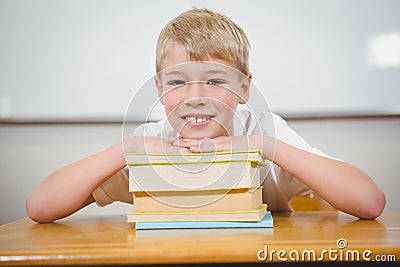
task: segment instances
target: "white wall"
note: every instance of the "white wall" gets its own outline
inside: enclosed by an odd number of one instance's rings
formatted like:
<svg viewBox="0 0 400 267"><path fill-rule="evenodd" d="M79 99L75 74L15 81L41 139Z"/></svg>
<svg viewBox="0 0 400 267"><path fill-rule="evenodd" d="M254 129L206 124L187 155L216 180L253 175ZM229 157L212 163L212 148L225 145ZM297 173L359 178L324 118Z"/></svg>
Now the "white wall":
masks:
<svg viewBox="0 0 400 267"><path fill-rule="evenodd" d="M273 111L281 113L328 112L400 112L399 68L400 64L400 2L396 0L305 0L247 1L175 0L164 1L156 0L137 1L123 0L34 0L0 0L0 118L74 118L78 117L121 119L133 92L154 74L154 48L158 34L167 21L193 6L210 8L229 16L244 28L252 44L250 64L255 82L267 97Z"/></svg>
<svg viewBox="0 0 400 267"><path fill-rule="evenodd" d="M28 193L36 187L42 180L59 167L99 151L121 140L122 132L122 126L118 124L95 124L87 125L83 124L61 125L0 125L0 224L25 216L25 199ZM399 179L400 169L398 153L400 149L400 119L353 120L292 121L288 123L310 143L321 150L335 157L341 158L360 167L370 175L387 194L387 210L400 210ZM80 212L85 214L110 213L125 213L131 209L131 205L121 204L116 204L103 208L98 208L94 203Z"/></svg>
<svg viewBox="0 0 400 267"><path fill-rule="evenodd" d="M252 43L250 64L255 83L266 96L274 113L311 113L319 115L331 112L350 113L376 113L399 114L400 106L400 15L400 0L304 0L248 1L174 0L165 1L153 0L140 1L122 0L70 0L66 1L42 0L0 0L0 121L9 119L62 120L121 120L133 94L154 72L154 48L157 36L164 24L178 14L192 7L207 7L226 14L243 27ZM0 123L0 224L25 216L25 197L41 180L58 167L93 153L120 140L122 128L117 124L12 125ZM399 119L385 120L296 121L291 124L311 143L332 155L353 162L368 172L388 194L388 209L399 209L398 181ZM129 210L129 206L115 205L109 208L98 209L93 205L82 212L119 212Z"/></svg>

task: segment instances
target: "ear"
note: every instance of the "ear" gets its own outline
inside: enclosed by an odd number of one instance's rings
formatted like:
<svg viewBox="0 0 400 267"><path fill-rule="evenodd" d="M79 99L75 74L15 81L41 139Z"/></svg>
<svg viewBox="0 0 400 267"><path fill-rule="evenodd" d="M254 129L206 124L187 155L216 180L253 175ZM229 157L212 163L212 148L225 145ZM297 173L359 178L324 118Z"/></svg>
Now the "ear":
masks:
<svg viewBox="0 0 400 267"><path fill-rule="evenodd" d="M157 89L161 104L165 105L164 104L164 98L162 97L163 93L163 90L162 83L160 79L156 74L154 77L155 85Z"/></svg>
<svg viewBox="0 0 400 267"><path fill-rule="evenodd" d="M246 104L249 99L250 88L251 86L252 75L253 74L249 73L246 78L243 79L241 87L243 93L239 101L240 104Z"/></svg>

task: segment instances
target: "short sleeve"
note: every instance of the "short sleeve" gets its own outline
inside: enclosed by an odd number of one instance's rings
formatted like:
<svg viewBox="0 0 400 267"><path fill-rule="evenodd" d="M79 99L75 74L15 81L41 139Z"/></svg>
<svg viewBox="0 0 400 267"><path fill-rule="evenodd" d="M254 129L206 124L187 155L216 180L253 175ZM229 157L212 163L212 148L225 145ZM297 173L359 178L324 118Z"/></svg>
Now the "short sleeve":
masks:
<svg viewBox="0 0 400 267"><path fill-rule="evenodd" d="M263 191L263 197L265 202L267 202L271 210L284 211L292 210L288 202L294 197L314 193L311 189L290 173L273 163L265 177L263 185L266 190ZM303 138L287 125L286 121L272 113L272 117L274 122L274 137L293 146L317 155L334 159L333 158L308 144ZM263 133L267 132L264 128Z"/></svg>
<svg viewBox="0 0 400 267"><path fill-rule="evenodd" d="M112 203L118 201L129 203L133 203L133 194L129 190L129 171L127 167L126 167L111 177L98 187L92 194L98 206L104 206ZM159 136L163 138L167 138L173 136L177 136L177 134L167 120L168 119L164 119L157 122L144 123L133 130L132 136Z"/></svg>
<svg viewBox="0 0 400 267"><path fill-rule="evenodd" d="M118 201L129 203L133 203L133 194L129 192L129 175L128 170L129 169L125 168L120 171L111 177L98 187L92 194L94 198L97 205L102 207L112 203Z"/></svg>

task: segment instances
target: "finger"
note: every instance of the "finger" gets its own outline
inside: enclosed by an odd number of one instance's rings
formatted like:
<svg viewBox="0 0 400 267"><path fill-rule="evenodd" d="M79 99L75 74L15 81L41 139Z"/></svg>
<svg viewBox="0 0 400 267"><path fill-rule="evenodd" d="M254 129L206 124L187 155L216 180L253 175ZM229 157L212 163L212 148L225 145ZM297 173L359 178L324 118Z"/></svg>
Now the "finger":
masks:
<svg viewBox="0 0 400 267"><path fill-rule="evenodd" d="M199 143L202 141L200 140L193 139L189 140L184 140L178 139L180 140L176 140L173 144L176 146L180 146L187 147L199 145Z"/></svg>
<svg viewBox="0 0 400 267"><path fill-rule="evenodd" d="M178 139L175 137L170 137L167 139L170 144L172 144Z"/></svg>
<svg viewBox="0 0 400 267"><path fill-rule="evenodd" d="M198 146L193 146L189 148L189 151L192 153L200 153L201 152Z"/></svg>
<svg viewBox="0 0 400 267"><path fill-rule="evenodd" d="M173 146L178 147L185 148L189 148L190 146L190 145L183 143L175 141L176 142L172 143Z"/></svg>

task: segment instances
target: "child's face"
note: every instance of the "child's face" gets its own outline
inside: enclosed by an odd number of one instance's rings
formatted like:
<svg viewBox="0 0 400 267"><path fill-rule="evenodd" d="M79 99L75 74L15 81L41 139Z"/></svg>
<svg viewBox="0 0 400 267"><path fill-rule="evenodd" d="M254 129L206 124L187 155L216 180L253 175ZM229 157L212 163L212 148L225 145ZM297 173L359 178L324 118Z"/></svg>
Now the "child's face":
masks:
<svg viewBox="0 0 400 267"><path fill-rule="evenodd" d="M160 101L164 106L166 114L170 123L173 127L182 137L195 139L214 138L233 134L233 124L235 112L238 104L244 104L248 99L250 83L251 83L251 74L246 76L233 68L232 64L226 61L209 57L205 57L203 62L192 62L184 47L178 44L174 44L167 51L164 59L161 65L162 70L155 78L156 85L160 96Z"/></svg>

